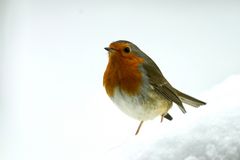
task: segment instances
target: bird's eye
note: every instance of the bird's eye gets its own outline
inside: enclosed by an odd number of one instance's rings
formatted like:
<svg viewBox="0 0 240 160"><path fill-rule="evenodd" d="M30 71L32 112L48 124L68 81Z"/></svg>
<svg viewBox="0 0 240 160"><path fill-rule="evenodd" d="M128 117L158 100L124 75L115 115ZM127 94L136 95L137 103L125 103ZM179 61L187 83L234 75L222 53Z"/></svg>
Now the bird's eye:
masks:
<svg viewBox="0 0 240 160"><path fill-rule="evenodd" d="M125 53L130 53L130 48L128 47L126 47L123 49Z"/></svg>

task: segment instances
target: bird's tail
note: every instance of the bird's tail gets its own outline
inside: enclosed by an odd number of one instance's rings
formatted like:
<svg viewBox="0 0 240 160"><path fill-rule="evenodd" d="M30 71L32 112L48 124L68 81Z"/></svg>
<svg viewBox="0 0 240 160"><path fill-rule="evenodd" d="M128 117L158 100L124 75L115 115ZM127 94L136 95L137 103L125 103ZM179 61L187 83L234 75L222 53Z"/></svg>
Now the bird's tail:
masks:
<svg viewBox="0 0 240 160"><path fill-rule="evenodd" d="M192 106L194 107L198 107L202 105L205 105L206 103L202 101L188 95L177 90L176 89L177 93L178 96L182 102Z"/></svg>

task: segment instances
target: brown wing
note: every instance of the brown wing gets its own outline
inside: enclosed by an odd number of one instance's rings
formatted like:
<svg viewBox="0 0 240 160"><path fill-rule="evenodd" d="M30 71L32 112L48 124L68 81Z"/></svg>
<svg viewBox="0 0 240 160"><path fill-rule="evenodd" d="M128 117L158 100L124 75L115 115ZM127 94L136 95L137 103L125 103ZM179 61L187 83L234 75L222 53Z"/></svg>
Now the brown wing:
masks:
<svg viewBox="0 0 240 160"><path fill-rule="evenodd" d="M144 62L143 67L145 70L149 78L149 80L151 84L158 93L162 95L169 100L177 104L184 114L186 111L184 108L182 103L185 103L190 105L194 107L198 107L202 105L205 105L206 103L202 101L188 95L177 90L173 87L170 84L164 77L157 65L155 64L153 60L149 57L136 46L132 44L134 48L135 52L133 53L136 54L138 56L143 57L145 61Z"/></svg>
<svg viewBox="0 0 240 160"><path fill-rule="evenodd" d="M146 55L144 56L145 60L145 63L144 61L143 68L144 68L146 72L148 77L149 77L150 84L153 86L157 93L161 94L162 95L167 99L177 104L182 112L185 113L186 113L186 111L181 101L176 92L176 91L169 83L164 77L160 70L154 62Z"/></svg>

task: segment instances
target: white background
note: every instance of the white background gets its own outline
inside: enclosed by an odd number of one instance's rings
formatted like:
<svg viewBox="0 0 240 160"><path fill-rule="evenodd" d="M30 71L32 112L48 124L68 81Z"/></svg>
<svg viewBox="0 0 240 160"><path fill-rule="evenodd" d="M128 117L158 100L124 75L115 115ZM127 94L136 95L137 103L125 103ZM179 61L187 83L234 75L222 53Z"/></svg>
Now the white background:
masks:
<svg viewBox="0 0 240 160"><path fill-rule="evenodd" d="M0 126L1 134L0 152L3 160L68 159L95 159L110 152L113 156L117 157L118 153L112 152L116 147L130 141L134 144L142 144L137 137L131 137L137 127L138 122L126 116L118 110L106 96L102 83L102 78L107 62L107 53L103 48L113 41L121 39L131 41L137 45L155 61L171 84L182 91L207 101L216 100L224 102L225 98L209 98L207 93L211 91L214 87L232 75L240 73L239 61L240 57L240 1L227 0L223 1L179 1L175 0L165 1L154 0L146 1L114 1L50 0L9 0L0 2L1 26L0 30L1 52L1 77ZM159 140L162 136L160 130L164 130L169 133L180 134L182 130L172 129L168 126L179 124L182 119L188 119L197 112L203 114L201 109L197 110L187 107L188 115L183 115L175 106L172 112L174 120L170 123L159 124L159 120L150 121L146 123L142 129L140 137L154 137ZM159 132L154 133L157 127ZM205 107L217 107L209 105Z"/></svg>

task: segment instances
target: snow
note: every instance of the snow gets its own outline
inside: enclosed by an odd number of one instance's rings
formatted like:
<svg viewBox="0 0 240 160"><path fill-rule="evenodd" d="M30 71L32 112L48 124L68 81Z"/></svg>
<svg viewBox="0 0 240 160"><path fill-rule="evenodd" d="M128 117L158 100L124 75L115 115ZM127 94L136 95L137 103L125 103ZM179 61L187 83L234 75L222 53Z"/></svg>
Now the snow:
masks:
<svg viewBox="0 0 240 160"><path fill-rule="evenodd" d="M129 138L122 144L108 152L103 159L107 157L107 159L144 160L146 159L151 160L177 160L175 159L184 160L240 160L240 141L239 137L240 133L240 109L239 111L240 104L239 100L240 90L240 75L236 75L229 78L220 84L215 86L210 90L204 93L201 97L205 98L208 104L189 113L182 119L174 118L174 121L165 125L159 125L158 129L154 128L147 130L142 129L142 132L152 132L147 134L142 133L138 136L133 136ZM166 130L162 132L161 130Z"/></svg>
<svg viewBox="0 0 240 160"><path fill-rule="evenodd" d="M185 159L189 160L204 159L239 159L238 124L239 110L239 75L233 76L211 89L209 89L231 75L240 73L239 61L240 57L240 34L239 29L240 1L222 2L213 0L200 2L190 1L179 2L178 0L168 1L141 2L127 1L109 1L105 4L101 1L51 0L9 0L0 4L3 20L2 24L4 35L0 37L4 45L2 55L0 91L1 96L0 107L0 160L50 160L127 159ZM170 112L174 119L170 122L166 120L161 124L158 118L144 123L138 136L134 135L139 122L123 114L111 101L107 96L102 85L102 78L107 62L107 54L104 49L111 41L122 39L134 42L156 62L170 83L182 91L207 102L208 104L197 109L186 105L187 114L182 114L178 107L173 107Z"/></svg>

